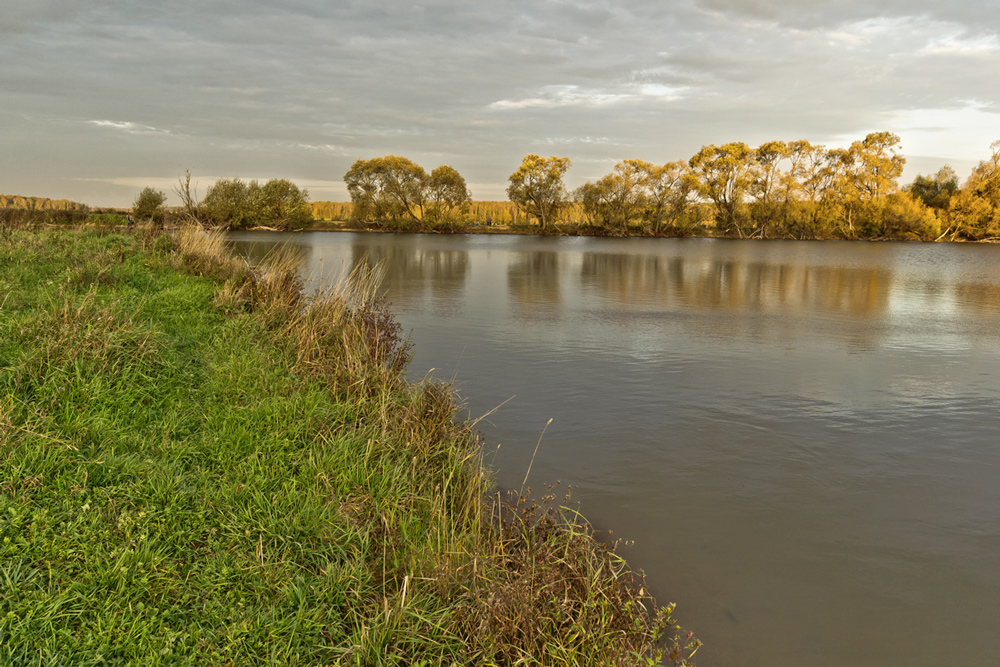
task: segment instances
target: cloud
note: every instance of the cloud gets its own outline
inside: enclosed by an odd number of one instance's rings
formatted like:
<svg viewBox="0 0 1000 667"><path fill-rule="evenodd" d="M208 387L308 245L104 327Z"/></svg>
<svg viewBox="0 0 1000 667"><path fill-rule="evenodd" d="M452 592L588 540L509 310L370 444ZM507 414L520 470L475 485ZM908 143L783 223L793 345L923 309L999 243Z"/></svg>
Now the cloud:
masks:
<svg viewBox="0 0 1000 667"><path fill-rule="evenodd" d="M83 177L72 179L81 182L97 183L138 189L148 187L169 192L178 184L178 178L171 178L159 176L135 176L131 177L97 178L83 178ZM208 182L214 182L214 179Z"/></svg>
<svg viewBox="0 0 1000 667"><path fill-rule="evenodd" d="M0 22L0 114L0 149L27 156L28 163L0 166L1 181L42 193L52 183L84 183L75 179L176 173L179 168L244 177L267 174L322 180L345 172L355 158L395 152L427 165L453 164L469 179L496 191L526 152L550 149L572 157L576 163L612 164L628 156L662 162L687 158L705 143L805 138L818 143L883 129L901 131L919 109L961 110L969 99L988 109L1000 106L1000 21L983 0L957 0L944 6L925 0L678 0L639 0L619 4L582 0L500 0L487 4L432 0L404 3L245 0L234 13L232 3L38 0ZM957 135L962 129L953 122L937 136Z"/></svg>
<svg viewBox="0 0 1000 667"><path fill-rule="evenodd" d="M142 124L129 121L95 120L88 121L88 123L95 125L99 127L117 130L130 134L172 134L169 130L165 130Z"/></svg>
<svg viewBox="0 0 1000 667"><path fill-rule="evenodd" d="M535 97L511 100L500 100L487 105L490 110L511 110L535 108L554 108L578 106L587 107L597 107L627 104L654 99L666 102L680 100L680 89L654 83L627 85L618 90L589 89L574 85L545 86Z"/></svg>
<svg viewBox="0 0 1000 667"><path fill-rule="evenodd" d="M318 144L296 143L295 147L310 151L324 152L342 156L348 155L348 152L341 146L330 144Z"/></svg>
<svg viewBox="0 0 1000 667"><path fill-rule="evenodd" d="M1000 53L1000 37L993 35L967 36L960 34L954 34L933 41L918 53L927 56L956 55L976 58L987 57L994 57Z"/></svg>

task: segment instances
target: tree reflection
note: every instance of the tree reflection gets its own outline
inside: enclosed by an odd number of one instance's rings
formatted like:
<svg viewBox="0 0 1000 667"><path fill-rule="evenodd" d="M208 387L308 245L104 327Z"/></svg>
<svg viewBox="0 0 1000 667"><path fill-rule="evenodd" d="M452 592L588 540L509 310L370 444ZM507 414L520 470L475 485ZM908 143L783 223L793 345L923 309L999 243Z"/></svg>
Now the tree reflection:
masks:
<svg viewBox="0 0 1000 667"><path fill-rule="evenodd" d="M1000 284L976 282L967 282L956 285L955 290L956 295L963 306L976 313L1000 315Z"/></svg>
<svg viewBox="0 0 1000 667"><path fill-rule="evenodd" d="M883 269L863 267L823 266L743 260L731 258L673 257L632 254L584 253L580 272L582 284L624 304L655 304L659 306L683 306L687 308L782 313L810 310L864 317L878 316L888 308L892 273Z"/></svg>
<svg viewBox="0 0 1000 667"><path fill-rule="evenodd" d="M470 268L468 252L464 250L446 250L434 248L422 248L413 244L357 243L352 244L352 266L367 263L373 265L381 263L385 272L385 283L392 291L394 297L404 300L412 299L426 292L439 296L453 296L462 293Z"/></svg>
<svg viewBox="0 0 1000 667"><path fill-rule="evenodd" d="M315 249L313 245L286 241L282 243L276 243L270 240L259 241L251 240L237 240L231 242L233 251L237 255L244 258L252 265L259 264L268 257L279 253L286 254L295 265L296 269L301 272L309 263L313 256Z"/></svg>
<svg viewBox="0 0 1000 667"><path fill-rule="evenodd" d="M553 251L515 252L508 266L508 287L518 316L545 319L555 317L561 309L562 299L559 282L560 253Z"/></svg>

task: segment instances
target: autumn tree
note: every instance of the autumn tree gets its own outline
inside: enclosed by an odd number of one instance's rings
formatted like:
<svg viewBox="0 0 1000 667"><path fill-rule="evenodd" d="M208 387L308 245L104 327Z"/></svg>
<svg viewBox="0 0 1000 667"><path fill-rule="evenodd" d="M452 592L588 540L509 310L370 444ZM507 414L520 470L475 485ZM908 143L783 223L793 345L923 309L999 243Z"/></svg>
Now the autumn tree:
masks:
<svg viewBox="0 0 1000 667"><path fill-rule="evenodd" d="M595 182L588 182L575 191L575 199L581 203L585 214L592 224L602 225L618 233L627 233L629 226L639 221L650 224L654 234L659 234L663 223L668 220L672 226L677 222L687 206L692 182L685 162L671 162L661 166L637 159L630 159L618 163L612 172Z"/></svg>
<svg viewBox="0 0 1000 667"><path fill-rule="evenodd" d="M758 167L752 173L753 179L750 186L750 192L757 201L767 204L773 203L777 193L783 185L782 174L779 164L785 159L791 157L791 150L785 142L779 141L773 141L763 144L753 151L753 159Z"/></svg>
<svg viewBox="0 0 1000 667"><path fill-rule="evenodd" d="M869 133L863 140L852 143L847 155L849 160L849 173L853 180L853 187L862 199L875 200L898 190L898 179L902 174L906 160L899 152L900 137L889 132Z"/></svg>
<svg viewBox="0 0 1000 667"><path fill-rule="evenodd" d="M419 226L425 221L436 223L471 200L464 178L452 166L440 165L428 175L424 169L407 158L391 155L363 160L359 158L344 176L354 207L354 217L359 220L375 222L388 221L400 224L406 220Z"/></svg>
<svg viewBox="0 0 1000 667"><path fill-rule="evenodd" d="M784 176L785 180L783 185L784 191L794 199L803 199L813 203L818 202L821 197L824 187L824 181L822 173L826 158L826 148L821 145L814 145L804 139L787 143L788 155L790 165Z"/></svg>
<svg viewBox="0 0 1000 667"><path fill-rule="evenodd" d="M612 224L624 232L632 222L639 218L647 205L648 197L647 185L649 174L653 167L651 164L637 159L629 159L618 163L612 173L602 179L606 184L609 195L607 200L611 207L610 216Z"/></svg>
<svg viewBox="0 0 1000 667"><path fill-rule="evenodd" d="M428 203L427 215L430 220L436 222L445 220L455 212L467 209L471 197L465 180L456 169L447 165L440 165L431 172L425 183L425 197Z"/></svg>
<svg viewBox="0 0 1000 667"><path fill-rule="evenodd" d="M650 165L640 160L632 159L618 163L611 173L594 182L588 182L576 190L575 198L583 204L584 213L592 223L606 227L620 233L625 233L629 225L640 216L646 205L646 190L645 185Z"/></svg>
<svg viewBox="0 0 1000 667"><path fill-rule="evenodd" d="M391 155L367 159L357 159L343 178L354 205L354 216L361 221L386 221L399 222L406 217L416 219L423 202L419 184L426 178L426 172L407 158ZM411 206L418 206L418 211L413 211Z"/></svg>
<svg viewBox="0 0 1000 667"><path fill-rule="evenodd" d="M544 231L567 203L567 195L563 181L563 177L571 165L570 158L553 156L545 158L532 154L523 157L521 166L509 177L509 185L507 189L508 198L529 216L536 218Z"/></svg>
<svg viewBox="0 0 1000 667"><path fill-rule="evenodd" d="M920 201L902 192L893 192L880 201L877 209L878 219L876 227L881 238L897 240L919 240L930 241L938 237L941 228L940 221L933 211Z"/></svg>
<svg viewBox="0 0 1000 667"><path fill-rule="evenodd" d="M768 227L776 223L788 206L788 198L782 194L788 184L779 165L791 156L791 150L784 141L772 141L763 144L753 151L754 166L751 170L751 180L749 192L754 199L751 209L752 222L756 232L763 237L767 237Z"/></svg>
<svg viewBox="0 0 1000 667"><path fill-rule="evenodd" d="M604 189L597 183L588 181L572 192L572 199L581 204L584 217L588 224L595 226L599 226L605 224L604 217L604 207L603 203L604 195Z"/></svg>
<svg viewBox="0 0 1000 667"><path fill-rule="evenodd" d="M383 158L376 158L382 187L388 197L396 203L397 209L414 221L420 221L423 217L423 212L426 201L426 188L428 176L424 169L407 158L391 155Z"/></svg>
<svg viewBox="0 0 1000 667"><path fill-rule="evenodd" d="M718 147L714 145L705 146L694 156L690 159L689 164L696 178L698 192L714 204L716 211L716 223L719 229L727 234L735 233L742 237L746 236L745 223L740 210L744 203L746 195L754 180L754 152L743 142L733 142Z"/></svg>
<svg viewBox="0 0 1000 667"><path fill-rule="evenodd" d="M151 220L157 222L161 222L165 211L163 206L166 201L167 196L164 192L156 190L150 187L145 187L135 198L133 202L132 211L133 216L138 220Z"/></svg>
<svg viewBox="0 0 1000 667"><path fill-rule="evenodd" d="M652 224L653 234L659 234L664 223L668 224L676 230L680 229L680 222L688 207L691 194L696 185L696 180L691 173L688 164L683 161L672 161L659 166L643 162L646 175L644 183L647 194L645 216L647 221Z"/></svg>
<svg viewBox="0 0 1000 667"><path fill-rule="evenodd" d="M951 199L949 205L949 222L953 228L952 238L963 237L972 240L990 239L1000 237L1000 140L991 144L992 154L990 158L979 163L956 196Z"/></svg>
<svg viewBox="0 0 1000 667"><path fill-rule="evenodd" d="M840 183L843 190L839 197L845 210L847 226L844 234L849 238L873 238L890 236L885 226L885 198L890 194L899 192L898 179L905 165L905 159L899 152L899 137L889 132L869 133L863 140L853 142L842 155L842 179Z"/></svg>
<svg viewBox="0 0 1000 667"><path fill-rule="evenodd" d="M785 201L782 233L793 238L813 238L825 236L825 231L821 223L822 201L827 183L824 171L826 164L827 151L823 145L814 145L804 139L787 143L789 168L783 173L782 193Z"/></svg>

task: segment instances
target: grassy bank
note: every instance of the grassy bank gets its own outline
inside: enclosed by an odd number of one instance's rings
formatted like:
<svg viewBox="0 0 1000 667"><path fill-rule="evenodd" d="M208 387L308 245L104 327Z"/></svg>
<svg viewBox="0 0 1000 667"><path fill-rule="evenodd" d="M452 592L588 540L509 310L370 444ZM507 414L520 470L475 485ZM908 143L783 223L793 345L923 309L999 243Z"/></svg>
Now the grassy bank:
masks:
<svg viewBox="0 0 1000 667"><path fill-rule="evenodd" d="M650 598L613 549L601 543L567 504L548 496L537 504L500 499L480 461L480 443L470 425L454 421L456 406L446 385L406 383L407 343L367 274L306 301L291 267L279 257L256 271L226 254L221 238L188 229L171 236L151 232L27 231L0 225L0 665L562 665L679 663L696 646Z"/></svg>

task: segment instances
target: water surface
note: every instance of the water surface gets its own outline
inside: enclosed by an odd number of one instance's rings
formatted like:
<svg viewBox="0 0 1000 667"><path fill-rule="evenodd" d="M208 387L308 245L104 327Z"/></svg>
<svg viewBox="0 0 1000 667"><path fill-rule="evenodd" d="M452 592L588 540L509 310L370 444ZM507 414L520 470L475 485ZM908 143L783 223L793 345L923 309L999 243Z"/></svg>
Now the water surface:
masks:
<svg viewBox="0 0 1000 667"><path fill-rule="evenodd" d="M292 243L302 255L305 275L333 274L362 261L384 261L389 299L416 346L410 375L452 378L474 417L504 405L481 424L501 486L519 488L542 430L551 417L528 480L538 488L557 480L580 487L574 494L596 525L636 544L625 553L633 565L644 569L659 600L678 602L678 617L707 643L698 656L701 666L987 665L1000 658L1000 246L686 239L614 239L318 233L234 235L239 251L258 258L275 243Z"/></svg>

